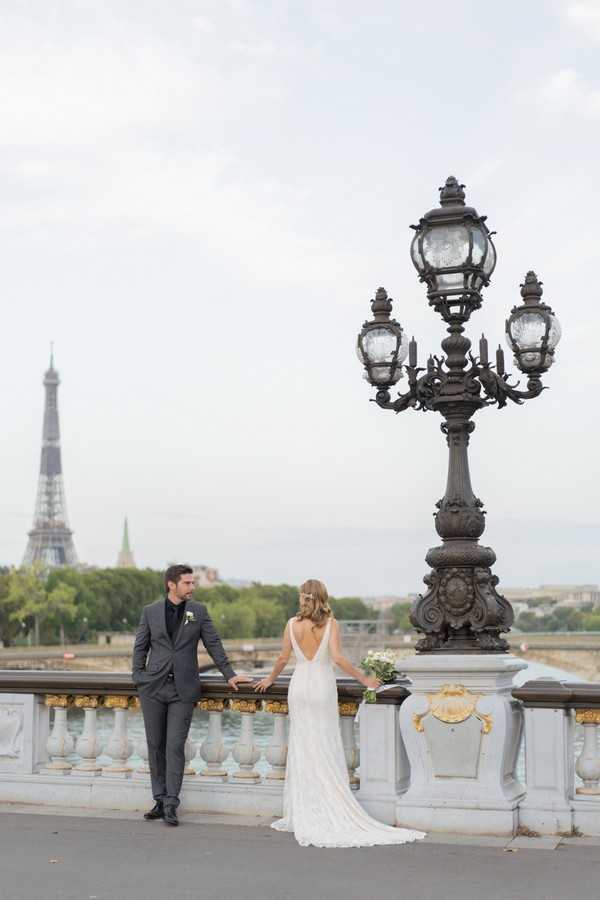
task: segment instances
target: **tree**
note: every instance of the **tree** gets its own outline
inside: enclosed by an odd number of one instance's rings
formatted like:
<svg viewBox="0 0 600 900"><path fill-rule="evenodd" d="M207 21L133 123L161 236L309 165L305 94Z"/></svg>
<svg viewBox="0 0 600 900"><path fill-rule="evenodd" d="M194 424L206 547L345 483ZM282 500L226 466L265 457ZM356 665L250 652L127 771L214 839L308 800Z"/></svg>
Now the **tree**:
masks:
<svg viewBox="0 0 600 900"><path fill-rule="evenodd" d="M596 610L598 611L587 613L583 618L583 626L584 630L589 631L600 631L600 610Z"/></svg>
<svg viewBox="0 0 600 900"><path fill-rule="evenodd" d="M218 632L223 639L232 639L251 638L255 636L256 615L251 605L238 600L232 603L228 602L220 602L207 604L208 611Z"/></svg>
<svg viewBox="0 0 600 900"><path fill-rule="evenodd" d="M40 643L40 625L44 617L47 597L44 584L44 574L42 568L37 565L27 569L12 570L9 577L7 601L12 608L10 615L12 622L33 621L34 625L34 641L36 645Z"/></svg>
<svg viewBox="0 0 600 900"><path fill-rule="evenodd" d="M253 632L253 637L276 637L282 634L286 620L285 611L279 603L260 597L255 597L247 600L254 614L255 620Z"/></svg>
<svg viewBox="0 0 600 900"><path fill-rule="evenodd" d="M9 571L0 573L0 646L10 646L21 630L21 624L10 617L11 613L14 609L14 605L9 599Z"/></svg>
<svg viewBox="0 0 600 900"><path fill-rule="evenodd" d="M411 607L411 603L396 603L391 607L390 611L393 621L393 629L402 632L408 632L414 630L409 617Z"/></svg>
<svg viewBox="0 0 600 900"><path fill-rule="evenodd" d="M342 620L372 620L378 618L378 611L367 606L361 599L354 597L346 597L344 598L330 598L330 605L336 618Z"/></svg>
<svg viewBox="0 0 600 900"><path fill-rule="evenodd" d="M54 619L58 621L61 643L64 647L65 641L65 620L70 622L76 617L77 609L75 604L76 590L72 587L66 584L59 584L53 590L46 594L46 610L44 618L49 620Z"/></svg>

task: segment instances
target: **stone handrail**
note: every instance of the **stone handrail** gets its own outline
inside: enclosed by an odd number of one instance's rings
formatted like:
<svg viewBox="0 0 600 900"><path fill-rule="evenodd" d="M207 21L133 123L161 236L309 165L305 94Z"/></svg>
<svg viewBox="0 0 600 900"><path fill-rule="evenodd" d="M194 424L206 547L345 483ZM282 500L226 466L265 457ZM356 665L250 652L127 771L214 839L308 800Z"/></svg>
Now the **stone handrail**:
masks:
<svg viewBox="0 0 600 900"><path fill-rule="evenodd" d="M577 710L588 708L600 711L600 683L574 682L566 682L548 678L533 680L525 683L512 691L513 696L522 702L525 708L573 709Z"/></svg>
<svg viewBox="0 0 600 900"><path fill-rule="evenodd" d="M26 670L0 670L0 693L31 693L44 695L65 694L72 696L91 695L104 696L111 695L136 697L138 692L129 674L121 673L84 671ZM290 676L280 676L268 691L259 695L249 686L240 685L238 692L231 689L221 675L202 674L199 678L202 690L202 699L247 699L262 700L287 698ZM339 677L337 681L339 701L360 703L364 688L353 679ZM377 705L400 705L410 693L399 680L377 695Z"/></svg>

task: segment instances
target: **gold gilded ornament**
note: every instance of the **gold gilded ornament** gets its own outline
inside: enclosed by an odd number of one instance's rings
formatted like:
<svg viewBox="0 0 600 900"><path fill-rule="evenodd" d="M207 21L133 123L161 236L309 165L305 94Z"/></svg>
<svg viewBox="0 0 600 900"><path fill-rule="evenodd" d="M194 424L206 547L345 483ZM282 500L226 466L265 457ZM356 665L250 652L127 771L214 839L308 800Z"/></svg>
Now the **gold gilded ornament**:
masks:
<svg viewBox="0 0 600 900"><path fill-rule="evenodd" d="M201 700L197 705L200 710L212 712L222 712L228 707L228 701L224 699L205 698Z"/></svg>
<svg viewBox="0 0 600 900"><path fill-rule="evenodd" d="M272 714L288 714L288 705L286 701L271 700L273 701L265 701L264 708L265 711Z"/></svg>
<svg viewBox="0 0 600 900"><path fill-rule="evenodd" d="M439 693L428 695L429 703L429 709L432 715L439 720L446 723L458 723L466 720L473 714L479 697L473 694L462 685L454 684L446 684L441 686Z"/></svg>
<svg viewBox="0 0 600 900"><path fill-rule="evenodd" d="M123 709L129 709L129 698L125 695L108 695L104 697L104 705L106 708Z"/></svg>
<svg viewBox="0 0 600 900"><path fill-rule="evenodd" d="M52 708L66 708L72 705L73 697L69 695L45 695L45 706Z"/></svg>
<svg viewBox="0 0 600 900"><path fill-rule="evenodd" d="M493 726L493 719L491 714L481 713L476 708L481 695L474 694L462 685L458 684L444 684L437 693L427 695L429 707L425 712L412 714L413 725L418 732L424 732L423 719L430 714L435 718L447 724L457 724L465 721L473 715L482 722L482 734L489 734Z"/></svg>
<svg viewBox="0 0 600 900"><path fill-rule="evenodd" d="M420 714L414 713L412 718L415 729L419 732L424 732L424 727L422 723L422 719L429 713L429 710L424 711L426 712Z"/></svg>
<svg viewBox="0 0 600 900"><path fill-rule="evenodd" d="M230 700L230 706L231 710L242 713L256 713L260 707L261 701L257 700L233 699Z"/></svg>
<svg viewBox="0 0 600 900"><path fill-rule="evenodd" d="M357 714L359 706L358 702L348 701L344 702L339 702L338 705L339 711L339 715L343 717L353 717Z"/></svg>
<svg viewBox="0 0 600 900"><path fill-rule="evenodd" d="M98 696L78 695L73 698L73 704L76 708L85 709L96 709L102 705L102 697Z"/></svg>
<svg viewBox="0 0 600 900"><path fill-rule="evenodd" d="M578 709L576 712L576 723L587 725L590 724L600 725L600 709Z"/></svg>

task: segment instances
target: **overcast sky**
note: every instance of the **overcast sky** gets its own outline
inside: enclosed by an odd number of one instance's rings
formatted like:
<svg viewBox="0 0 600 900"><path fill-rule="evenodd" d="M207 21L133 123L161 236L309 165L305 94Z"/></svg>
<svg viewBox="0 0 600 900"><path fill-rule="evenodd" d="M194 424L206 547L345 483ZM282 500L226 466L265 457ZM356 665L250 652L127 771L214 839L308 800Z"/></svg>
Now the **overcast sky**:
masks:
<svg viewBox="0 0 600 900"><path fill-rule="evenodd" d="M504 585L599 581L598 396L600 220L600 0L505 0L501 3L379 0L127 0L3 0L0 13L0 283L3 313L0 334L0 413L3 424L0 523L0 561L20 563L33 516L42 424L43 379L52 339L61 380L60 406L67 505L79 558L91 564L114 565L126 512L137 564L159 567L174 559L217 566L223 576L296 583L308 577L323 578L334 594L399 594L421 590L427 548L438 543L431 512L444 489L447 451L436 414L386 413L374 406L353 348L375 288L382 283L396 301L394 314L419 341L421 359L438 348L444 333L409 260L410 224L438 202L437 188L450 173L467 184L467 198L497 231L498 266L481 310L473 316L467 333L475 342L484 328L493 349L527 270L534 267L564 328L556 364L544 381L551 389L526 406L482 411L470 446L473 486L488 510L485 541L497 550L496 572Z"/></svg>

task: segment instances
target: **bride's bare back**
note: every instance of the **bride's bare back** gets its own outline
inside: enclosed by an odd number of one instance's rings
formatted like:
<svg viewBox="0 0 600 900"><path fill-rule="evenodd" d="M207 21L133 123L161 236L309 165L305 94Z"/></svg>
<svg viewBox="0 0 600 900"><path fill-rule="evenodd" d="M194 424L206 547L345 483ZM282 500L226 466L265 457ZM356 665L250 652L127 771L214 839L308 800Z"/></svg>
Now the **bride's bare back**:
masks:
<svg viewBox="0 0 600 900"><path fill-rule="evenodd" d="M293 628L294 636L305 658L311 660L314 658L320 646L329 619L318 626L309 619L298 619L294 618L290 623Z"/></svg>

